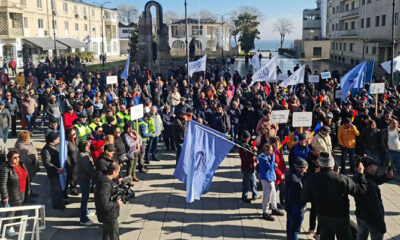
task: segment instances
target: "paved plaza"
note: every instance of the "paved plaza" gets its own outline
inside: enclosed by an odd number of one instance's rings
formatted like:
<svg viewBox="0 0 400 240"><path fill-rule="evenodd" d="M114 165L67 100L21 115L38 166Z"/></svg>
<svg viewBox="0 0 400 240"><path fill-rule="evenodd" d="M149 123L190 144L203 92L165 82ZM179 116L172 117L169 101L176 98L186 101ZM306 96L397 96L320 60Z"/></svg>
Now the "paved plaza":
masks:
<svg viewBox="0 0 400 240"><path fill-rule="evenodd" d="M175 157L173 153L161 150L162 162L152 162L149 173L139 175L141 181L135 184L136 198L132 203L122 207L119 219L121 231L121 239L131 240L140 239L279 239L285 239L286 217L277 217L275 222L271 222L261 219L261 199L249 204L241 201L241 183L240 160L237 153L229 154L215 174L210 191L199 201L189 204L185 200L185 184L172 177L175 165ZM44 168L40 173L34 179L33 190L41 196L35 200L46 205L46 230L41 233L41 239L48 240L79 240L101 239L101 232L96 217L90 218L97 224L89 227L79 226L79 215L80 197L70 197L68 207L62 212L51 208L48 183ZM385 239L400 239L400 191L399 182L398 181L381 186L386 215L386 220L388 232ZM43 141L37 133L33 140L38 149L44 145ZM303 232L308 231L308 211L303 226ZM302 233L301 239L313 239L314 236ZM11 139L7 145L11 148L15 140ZM94 204L91 198L89 207L94 210ZM354 211L354 202L351 207Z"/></svg>

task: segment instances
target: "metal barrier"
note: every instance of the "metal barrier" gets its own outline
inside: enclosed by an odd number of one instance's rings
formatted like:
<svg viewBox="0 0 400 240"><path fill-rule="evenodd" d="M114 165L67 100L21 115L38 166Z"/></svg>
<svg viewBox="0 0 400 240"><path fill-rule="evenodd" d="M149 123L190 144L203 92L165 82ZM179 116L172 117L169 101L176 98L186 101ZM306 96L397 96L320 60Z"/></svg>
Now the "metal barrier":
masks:
<svg viewBox="0 0 400 240"><path fill-rule="evenodd" d="M6 233L7 229L10 229L11 227L18 226L19 230L17 236L18 234L18 240L24 240L25 238L26 229L28 216L26 215L22 216L12 217L8 217L0 219L0 228L1 230L3 220L4 221L8 221L12 220L12 222L10 223L4 224L3 230L1 236L0 240L6 240Z"/></svg>
<svg viewBox="0 0 400 240"><path fill-rule="evenodd" d="M0 218L0 230L2 226L2 222L6 220L17 219L21 219L20 222L4 224L4 227L1 239L4 239L5 229L12 226L20 225L20 229L18 234L20 234L21 234L21 226L23 231L23 235L25 235L27 222L31 219L33 221L31 237L31 240L35 239L40 240L40 231L45 229L45 205L33 205L31 206L24 206L5 208L0 208L0 213L17 212L34 211L34 216L29 216L25 215L11 218ZM19 235L18 238L19 240L21 236ZM24 239L24 237L20 239Z"/></svg>

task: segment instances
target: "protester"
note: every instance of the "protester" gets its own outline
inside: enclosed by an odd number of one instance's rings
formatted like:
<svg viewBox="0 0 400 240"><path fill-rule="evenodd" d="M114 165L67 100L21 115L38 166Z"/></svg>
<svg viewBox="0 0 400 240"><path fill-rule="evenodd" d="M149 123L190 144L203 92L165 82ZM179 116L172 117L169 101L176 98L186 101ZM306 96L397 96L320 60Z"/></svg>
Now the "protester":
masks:
<svg viewBox="0 0 400 240"><path fill-rule="evenodd" d="M341 169L340 171L343 175L346 171L346 161L347 155L349 158L350 173L355 173L355 158L356 136L359 136L359 132L356 126L351 123L351 119L347 118L343 121L343 125L339 127L338 134L338 141L341 147L342 152L341 161Z"/></svg>
<svg viewBox="0 0 400 240"><path fill-rule="evenodd" d="M6 107L5 109L5 103L4 101L0 101L0 128L2 131L3 139L3 141L6 145L8 139L9 131L12 125L12 120L10 112Z"/></svg>

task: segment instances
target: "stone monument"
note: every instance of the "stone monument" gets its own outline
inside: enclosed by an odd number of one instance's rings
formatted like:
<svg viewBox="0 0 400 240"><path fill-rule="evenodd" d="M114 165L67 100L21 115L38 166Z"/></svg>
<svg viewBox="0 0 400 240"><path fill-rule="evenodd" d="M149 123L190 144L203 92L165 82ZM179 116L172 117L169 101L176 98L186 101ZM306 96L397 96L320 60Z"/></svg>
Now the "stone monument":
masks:
<svg viewBox="0 0 400 240"><path fill-rule="evenodd" d="M138 28L139 35L138 40L138 50L136 54L135 58L137 62L141 67L145 66L160 72L166 72L171 65L171 60L170 49L168 41L168 26L163 23L163 15L162 6L158 2L154 1L150 1L146 3L145 8L141 15L139 19ZM153 46L152 48L153 39L152 18L150 9L153 5L156 10L156 31L157 37L156 58L153 62Z"/></svg>

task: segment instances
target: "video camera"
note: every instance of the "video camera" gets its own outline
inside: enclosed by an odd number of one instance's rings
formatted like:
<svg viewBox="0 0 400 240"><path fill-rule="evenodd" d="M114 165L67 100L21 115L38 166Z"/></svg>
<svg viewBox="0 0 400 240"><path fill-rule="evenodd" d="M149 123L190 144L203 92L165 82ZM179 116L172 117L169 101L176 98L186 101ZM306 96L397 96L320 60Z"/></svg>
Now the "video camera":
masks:
<svg viewBox="0 0 400 240"><path fill-rule="evenodd" d="M121 199L123 202L125 204L131 200L135 198L135 193L131 188L133 185L132 177L130 176L126 176L128 177L123 178L121 183L118 186L118 188L117 193L112 196L112 200L115 201Z"/></svg>

